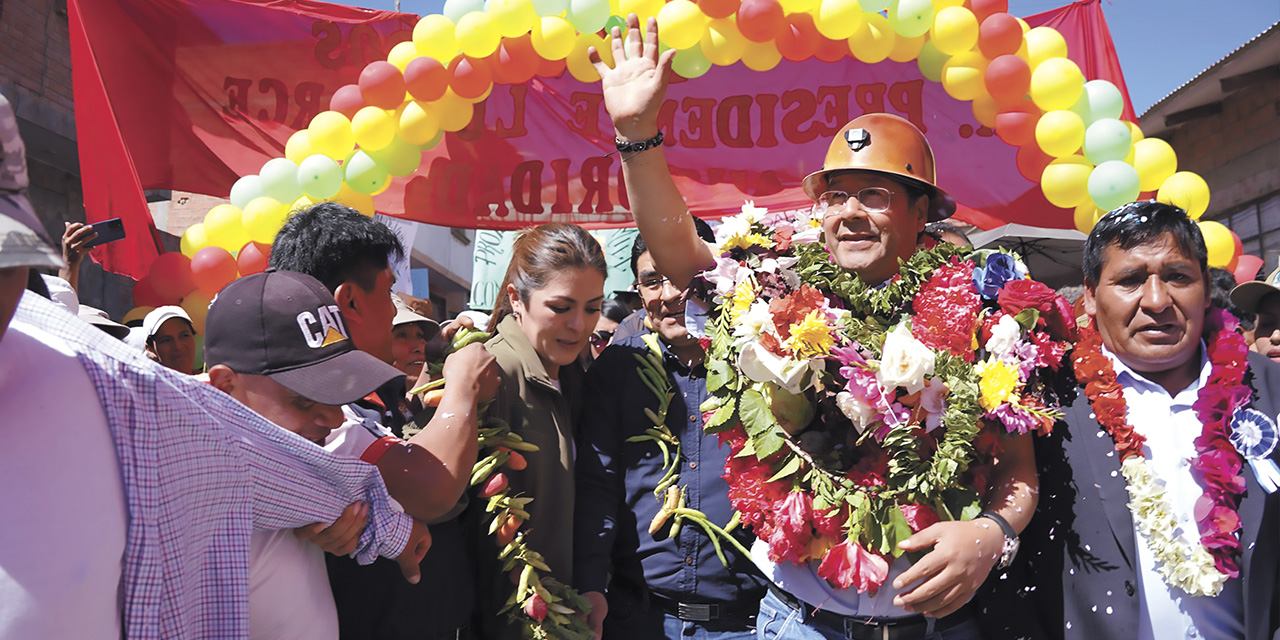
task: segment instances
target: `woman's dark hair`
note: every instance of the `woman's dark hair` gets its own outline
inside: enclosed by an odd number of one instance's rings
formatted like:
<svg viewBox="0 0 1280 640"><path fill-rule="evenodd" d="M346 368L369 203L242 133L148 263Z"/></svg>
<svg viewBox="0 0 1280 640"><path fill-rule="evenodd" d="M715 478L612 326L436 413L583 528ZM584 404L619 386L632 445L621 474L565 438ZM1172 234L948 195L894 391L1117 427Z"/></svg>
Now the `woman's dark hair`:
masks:
<svg viewBox="0 0 1280 640"><path fill-rule="evenodd" d="M628 317L632 312L630 307L613 297L604 298L601 308L601 312L602 316L616 323L620 323Z"/></svg>
<svg viewBox="0 0 1280 640"><path fill-rule="evenodd" d="M532 292L541 289L558 273L577 268L591 268L599 272L602 277L607 277L607 263L600 245L585 229L574 224L562 223L547 223L521 232L514 242L512 257L503 281L500 286L489 326L495 329L502 320L513 311L507 291L509 285L513 285L521 302L527 305Z"/></svg>
<svg viewBox="0 0 1280 640"><path fill-rule="evenodd" d="M1157 201L1143 201L1124 205L1106 214L1099 220L1086 240L1083 251L1083 271L1086 281L1095 285L1099 282L1102 268L1102 253L1106 247L1116 243L1123 251L1157 241L1166 234L1171 234L1175 243L1184 255L1197 261L1203 274L1208 274L1207 251L1203 237L1196 223L1181 208Z"/></svg>

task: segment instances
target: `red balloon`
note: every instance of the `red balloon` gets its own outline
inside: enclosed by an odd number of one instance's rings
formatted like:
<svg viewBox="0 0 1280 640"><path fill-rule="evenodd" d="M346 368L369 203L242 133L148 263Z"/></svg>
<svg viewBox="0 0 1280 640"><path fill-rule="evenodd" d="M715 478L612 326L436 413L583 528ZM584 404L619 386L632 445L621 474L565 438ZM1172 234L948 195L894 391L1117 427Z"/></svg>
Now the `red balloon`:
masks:
<svg viewBox="0 0 1280 640"><path fill-rule="evenodd" d="M1001 12L993 14L983 20L980 26L978 45L980 51L986 59L993 60L1001 55L1016 54L1020 47L1023 39L1021 26L1017 19L1009 14Z"/></svg>
<svg viewBox="0 0 1280 640"><path fill-rule="evenodd" d="M1020 146L1029 145L1035 142L1035 129L1042 112L1029 100L1024 100L1003 108L995 117L995 129L998 136L1006 143L1013 146Z"/></svg>
<svg viewBox="0 0 1280 640"><path fill-rule="evenodd" d="M967 4L979 22L980 23L986 20L986 18L994 14L1008 12L1008 0L968 0Z"/></svg>
<svg viewBox="0 0 1280 640"><path fill-rule="evenodd" d="M196 285L192 279L191 268L191 259L179 252L162 253L152 264L148 275L155 292L168 301L164 304L175 304L192 291L196 289Z"/></svg>
<svg viewBox="0 0 1280 640"><path fill-rule="evenodd" d="M735 0L697 0L696 3L705 15L712 19L716 19L725 18L734 14L738 7L739 3Z"/></svg>
<svg viewBox="0 0 1280 640"><path fill-rule="evenodd" d="M191 260L191 273L193 281L200 290L210 294L215 294L238 277L238 268L236 258L223 248L215 246L206 246L195 253Z"/></svg>
<svg viewBox="0 0 1280 640"><path fill-rule="evenodd" d="M330 109L338 112L350 119L362 108L367 106L358 86L354 84L349 84L341 87L333 94L330 104Z"/></svg>
<svg viewBox="0 0 1280 640"><path fill-rule="evenodd" d="M538 70L539 56L533 48L530 35L526 34L516 38L504 38L497 51L485 60L492 74L494 83L507 85L522 84L532 79Z"/></svg>
<svg viewBox="0 0 1280 640"><path fill-rule="evenodd" d="M173 304L173 301L163 297L155 291L149 276L145 276L136 282L132 294L132 298L135 307L156 307L168 304Z"/></svg>
<svg viewBox="0 0 1280 640"><path fill-rule="evenodd" d="M821 36L817 30L812 15L808 13L794 13L786 17L784 27L775 35L775 45L785 59L796 62L804 61L814 56L818 49Z"/></svg>
<svg viewBox="0 0 1280 640"><path fill-rule="evenodd" d="M268 265L269 256L271 251L271 245L251 241L242 247L236 258L238 270L241 276L245 276L265 271Z"/></svg>
<svg viewBox="0 0 1280 640"><path fill-rule="evenodd" d="M407 92L416 100L427 102L436 101L444 95L449 83L449 73L445 66L437 60L428 56L419 56L407 64L404 74L404 81Z"/></svg>
<svg viewBox="0 0 1280 640"><path fill-rule="evenodd" d="M1262 258L1252 255L1246 254L1238 257L1236 267L1232 270L1237 284L1255 280L1259 272L1263 267L1265 262Z"/></svg>
<svg viewBox="0 0 1280 640"><path fill-rule="evenodd" d="M1041 151L1037 145L1025 145L1019 148L1016 157L1016 164L1020 174L1031 182L1038 184L1046 167L1052 162L1053 158Z"/></svg>
<svg viewBox="0 0 1280 640"><path fill-rule="evenodd" d="M817 50L813 56L824 62L837 62L851 55L847 39L835 40L831 40L824 37L819 39Z"/></svg>
<svg viewBox="0 0 1280 640"><path fill-rule="evenodd" d="M784 19L784 11L778 0L743 0L736 12L738 28L745 38L754 42L767 42L775 38L786 23Z"/></svg>
<svg viewBox="0 0 1280 640"><path fill-rule="evenodd" d="M539 77L557 78L564 74L567 68L567 64L565 59L556 60L540 59L537 74Z"/></svg>
<svg viewBox="0 0 1280 640"><path fill-rule="evenodd" d="M1017 55L1006 54L993 59L987 66L984 78L986 87L990 95L1000 104L1012 104L1024 97L1029 91L1031 79L1031 71L1028 63Z"/></svg>
<svg viewBox="0 0 1280 640"><path fill-rule="evenodd" d="M366 66L361 73L358 83L361 94L368 105L388 110L396 109L405 101L405 85L403 76L397 67L387 61L375 61Z"/></svg>
<svg viewBox="0 0 1280 640"><path fill-rule="evenodd" d="M451 77L450 86L459 97L466 99L478 98L491 88L493 77L488 65L481 59L464 56L460 56L452 61L448 67Z"/></svg>

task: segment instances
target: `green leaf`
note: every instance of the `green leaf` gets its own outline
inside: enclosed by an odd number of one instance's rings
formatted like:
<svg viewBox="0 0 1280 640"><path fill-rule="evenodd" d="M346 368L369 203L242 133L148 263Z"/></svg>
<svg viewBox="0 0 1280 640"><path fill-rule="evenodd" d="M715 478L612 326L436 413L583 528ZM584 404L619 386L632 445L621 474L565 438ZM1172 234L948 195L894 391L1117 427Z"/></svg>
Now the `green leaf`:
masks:
<svg viewBox="0 0 1280 640"><path fill-rule="evenodd" d="M784 439L780 434L780 429L774 428L766 432L753 437L756 446L757 456L762 459L767 458L781 450L785 445Z"/></svg>
<svg viewBox="0 0 1280 640"><path fill-rule="evenodd" d="M704 425L704 432L713 434L721 432L731 428L734 423L732 419L735 414L736 408L736 402L734 398L730 397L723 405L719 407L711 417Z"/></svg>
<svg viewBox="0 0 1280 640"><path fill-rule="evenodd" d="M1037 309L1027 308L1018 313L1014 318L1023 329L1029 331L1035 327L1039 318L1039 312Z"/></svg>
<svg viewBox="0 0 1280 640"><path fill-rule="evenodd" d="M738 412L747 433L753 437L768 432L778 424L771 410L762 393L757 388L751 388L743 392L738 401ZM768 454L761 454L761 457L767 457Z"/></svg>
<svg viewBox="0 0 1280 640"><path fill-rule="evenodd" d="M729 362L723 359L710 360L708 364L707 386L708 392L713 394L717 391L723 388L733 381L736 377Z"/></svg>
<svg viewBox="0 0 1280 640"><path fill-rule="evenodd" d="M793 474L799 470L802 462L799 456L794 454L789 456L789 460L784 464L782 468L769 479L768 482L774 482L780 480Z"/></svg>

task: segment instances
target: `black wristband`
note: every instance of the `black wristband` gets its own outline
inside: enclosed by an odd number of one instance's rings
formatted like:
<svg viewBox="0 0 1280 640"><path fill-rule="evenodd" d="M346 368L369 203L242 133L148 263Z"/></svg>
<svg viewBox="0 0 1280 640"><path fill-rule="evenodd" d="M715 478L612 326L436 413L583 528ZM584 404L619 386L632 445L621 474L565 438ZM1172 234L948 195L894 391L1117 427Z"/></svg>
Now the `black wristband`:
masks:
<svg viewBox="0 0 1280 640"><path fill-rule="evenodd" d="M1013 539L1018 537L1018 535L1008 521L1002 516L994 512L988 511L982 511L978 517L981 518L987 518L995 522L1002 531L1003 535L1007 538Z"/></svg>
<svg viewBox="0 0 1280 640"><path fill-rule="evenodd" d="M644 141L635 142L625 141L621 139L615 139L617 151L623 153L638 153L662 145L664 141L664 133L660 130L654 137Z"/></svg>

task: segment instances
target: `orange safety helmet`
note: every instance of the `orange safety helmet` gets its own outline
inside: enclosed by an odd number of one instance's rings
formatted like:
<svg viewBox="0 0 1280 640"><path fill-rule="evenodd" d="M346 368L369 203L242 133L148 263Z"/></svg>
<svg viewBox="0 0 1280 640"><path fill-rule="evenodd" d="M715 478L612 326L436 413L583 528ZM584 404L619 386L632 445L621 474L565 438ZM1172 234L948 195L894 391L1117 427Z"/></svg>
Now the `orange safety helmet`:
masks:
<svg viewBox="0 0 1280 640"><path fill-rule="evenodd" d="M950 195L936 186L936 175L933 153L924 135L910 122L898 116L882 113L873 113L860 116L844 126L831 142L822 169L807 176L803 181L803 187L807 195L815 201L826 189L830 177L834 174L850 170L875 172L906 180L924 190L930 201L928 221L938 221L949 217L956 211L956 203Z"/></svg>

